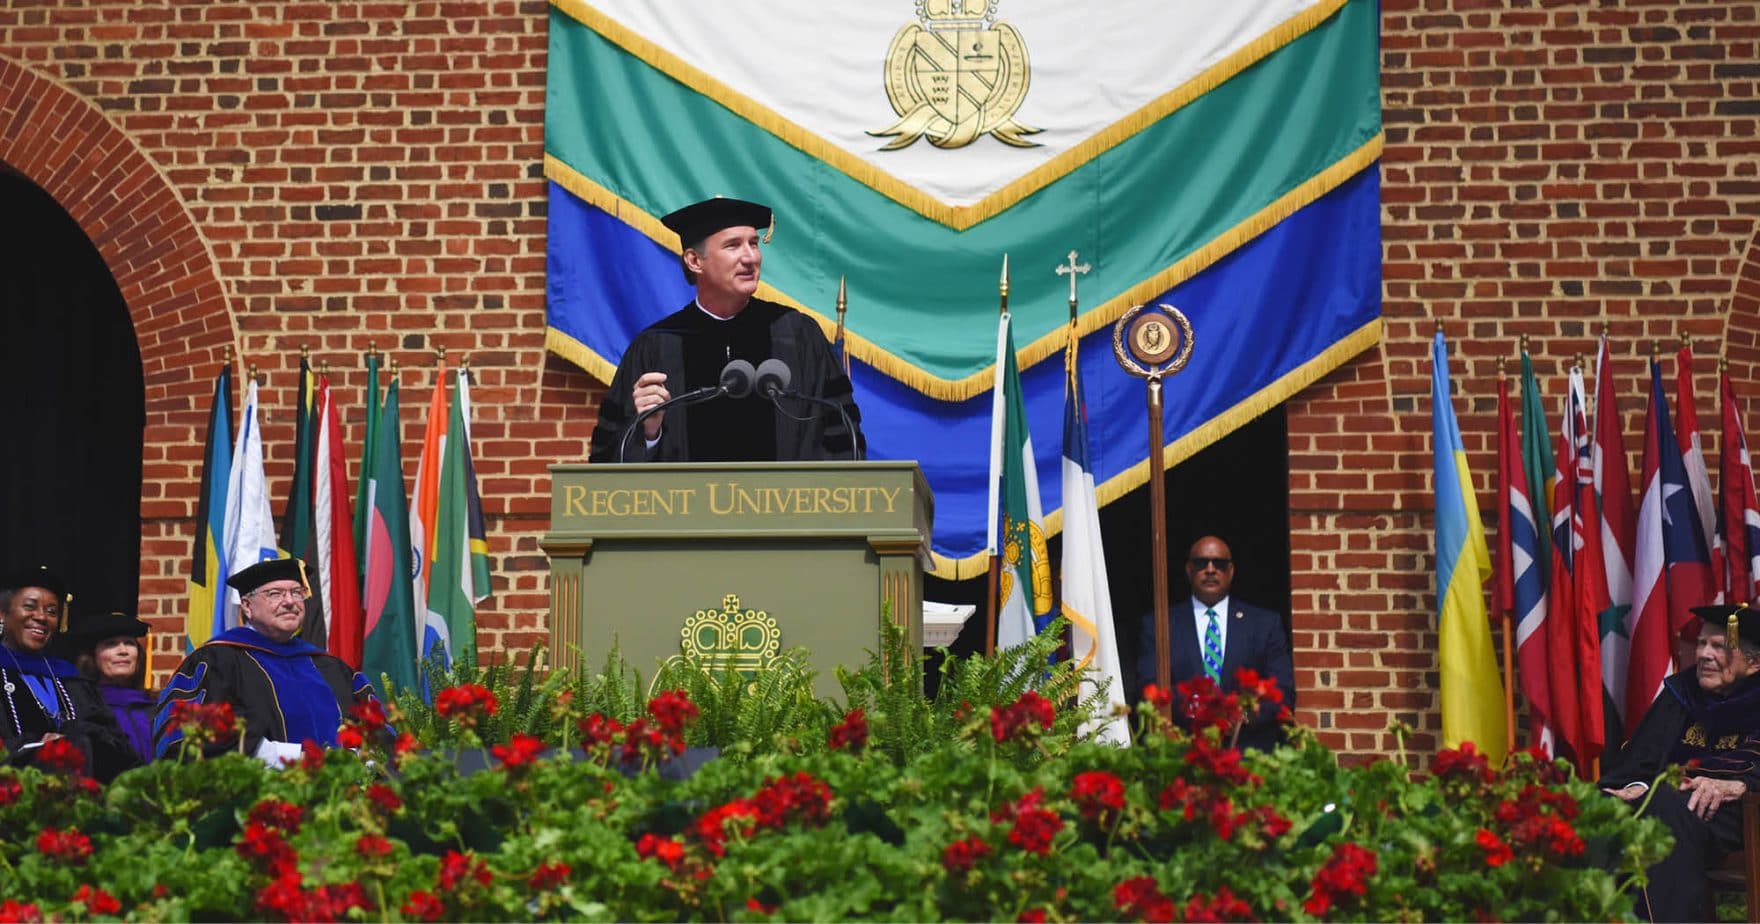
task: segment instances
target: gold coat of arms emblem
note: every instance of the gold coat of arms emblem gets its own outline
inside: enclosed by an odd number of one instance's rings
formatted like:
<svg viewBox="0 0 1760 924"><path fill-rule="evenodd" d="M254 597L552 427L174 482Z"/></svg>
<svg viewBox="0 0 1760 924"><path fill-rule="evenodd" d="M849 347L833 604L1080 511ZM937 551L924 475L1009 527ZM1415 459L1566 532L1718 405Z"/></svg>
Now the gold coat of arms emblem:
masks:
<svg viewBox="0 0 1760 924"><path fill-rule="evenodd" d="M895 36L885 59L885 87L891 106L900 118L892 126L868 134L892 139L881 150L899 150L925 137L939 148L962 148L986 133L1016 148L1038 146L1022 137L1040 131L1014 120L1030 84L1030 67L1025 45L1017 29L995 19L998 0L915 0L919 23L906 24Z"/></svg>

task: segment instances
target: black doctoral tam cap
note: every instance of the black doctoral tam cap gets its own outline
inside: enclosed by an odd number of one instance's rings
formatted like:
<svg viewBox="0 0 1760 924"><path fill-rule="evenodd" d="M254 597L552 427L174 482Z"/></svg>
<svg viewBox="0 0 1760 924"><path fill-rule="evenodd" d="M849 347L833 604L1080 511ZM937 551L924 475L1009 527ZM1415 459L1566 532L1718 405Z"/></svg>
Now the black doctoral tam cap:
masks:
<svg viewBox="0 0 1760 924"><path fill-rule="evenodd" d="M1718 604L1694 607L1690 610L1706 624L1724 631L1728 637L1730 628L1739 627L1739 637L1751 644L1760 644L1760 610L1744 602L1736 604ZM1726 638L1726 646L1734 647L1739 643L1737 638Z"/></svg>
<svg viewBox="0 0 1760 924"><path fill-rule="evenodd" d="M81 637L90 645L104 640L117 637L128 636L139 638L145 636L149 630L149 625L128 612L114 611L107 614L83 617L75 622L72 633Z"/></svg>
<svg viewBox="0 0 1760 924"><path fill-rule="evenodd" d="M737 199L717 197L686 206L661 218L662 224L679 235L682 247L689 247L726 228L739 227L767 228L772 222L772 210L768 206Z"/></svg>
<svg viewBox="0 0 1760 924"><path fill-rule="evenodd" d="M295 558L286 558L263 561L237 572L227 579L227 584L243 596L270 582L283 580L297 582L309 591L302 560Z"/></svg>
<svg viewBox="0 0 1760 924"><path fill-rule="evenodd" d="M16 590L27 587L40 587L48 590L65 601L68 595L66 582L45 566L33 567L16 567L6 572L0 580L0 589L9 590Z"/></svg>

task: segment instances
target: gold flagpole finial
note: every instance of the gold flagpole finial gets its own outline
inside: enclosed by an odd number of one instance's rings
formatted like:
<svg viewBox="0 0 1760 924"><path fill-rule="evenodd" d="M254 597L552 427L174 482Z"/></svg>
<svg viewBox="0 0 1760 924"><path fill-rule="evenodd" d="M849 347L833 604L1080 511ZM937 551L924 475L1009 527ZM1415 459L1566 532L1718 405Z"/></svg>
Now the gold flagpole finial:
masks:
<svg viewBox="0 0 1760 924"><path fill-rule="evenodd" d="M1519 349L1520 353L1527 353L1529 350L1530 339L1528 334L1524 333L1519 336Z"/></svg>
<svg viewBox="0 0 1760 924"><path fill-rule="evenodd" d="M1693 339L1690 332L1683 332L1680 337L1681 347L1684 349L1691 350L1693 345Z"/></svg>
<svg viewBox="0 0 1760 924"><path fill-rule="evenodd" d="M999 313L1007 313L1010 284L1008 264L1008 255L1005 251L1002 261L999 289L1000 305Z"/></svg>
<svg viewBox="0 0 1760 924"><path fill-rule="evenodd" d="M1610 322L1604 319L1603 319L1600 326L1600 336L1604 338L1608 337L1610 332Z"/></svg>
<svg viewBox="0 0 1760 924"><path fill-rule="evenodd" d="M388 360L388 367L387 371L392 380L395 381L398 374L398 363L395 355L387 354Z"/></svg>
<svg viewBox="0 0 1760 924"><path fill-rule="evenodd" d="M1660 355L1660 346L1658 340L1652 339L1650 346L1650 354L1653 361L1658 359Z"/></svg>
<svg viewBox="0 0 1760 924"><path fill-rule="evenodd" d="M1727 355L1724 355L1719 357L1719 367L1720 373L1727 373L1729 368L1729 359Z"/></svg>
<svg viewBox="0 0 1760 924"><path fill-rule="evenodd" d="M224 348L224 363L229 366L234 362L235 356L233 344L227 343Z"/></svg>
<svg viewBox="0 0 1760 924"><path fill-rule="evenodd" d="M253 362L247 366L247 382L253 384L257 383L258 366Z"/></svg>
<svg viewBox="0 0 1760 924"><path fill-rule="evenodd" d="M1507 377L1507 358L1499 355L1497 362L1498 373L1501 380Z"/></svg>
<svg viewBox="0 0 1760 924"><path fill-rule="evenodd" d="M1077 281L1078 276L1087 274L1092 268L1091 264L1077 262L1078 252L1072 249L1067 255L1066 262L1055 269L1056 274L1060 276L1065 275L1069 276L1070 289L1068 302L1071 322L1075 321L1078 308Z"/></svg>
<svg viewBox="0 0 1760 924"><path fill-rule="evenodd" d="M846 278L840 274L839 286L836 298L836 314L837 318L836 335L837 344L839 349L839 358L845 377L850 374L850 364L846 323L847 301Z"/></svg>
<svg viewBox="0 0 1760 924"><path fill-rule="evenodd" d="M330 374L330 364L328 360L324 360L320 362L318 370L321 376L327 379Z"/></svg>
<svg viewBox="0 0 1760 924"><path fill-rule="evenodd" d="M302 344L300 347L300 357L303 363L309 361L310 353L310 347L306 344Z"/></svg>

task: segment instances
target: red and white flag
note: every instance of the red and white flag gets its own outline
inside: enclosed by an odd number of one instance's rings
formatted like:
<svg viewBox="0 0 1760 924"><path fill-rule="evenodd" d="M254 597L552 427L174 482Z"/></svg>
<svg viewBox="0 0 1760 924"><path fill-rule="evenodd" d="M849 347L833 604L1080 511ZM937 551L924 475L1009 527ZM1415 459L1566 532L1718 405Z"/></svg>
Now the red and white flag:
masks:
<svg viewBox="0 0 1760 924"><path fill-rule="evenodd" d="M1557 452L1552 521L1552 562L1545 629L1550 711L1548 723L1554 735L1556 753L1584 767L1588 766L1582 702L1586 681L1579 677L1576 601L1578 582L1575 577L1582 535L1581 512L1577 511L1579 466L1589 449L1581 369L1572 367L1565 397ZM1599 696L1599 684L1597 680L1593 688Z"/></svg>
<svg viewBox="0 0 1760 924"><path fill-rule="evenodd" d="M1707 577L1711 580L1699 592L1705 602L1722 602L1720 582L1715 575L1722 570L1721 557L1723 553L1720 538L1715 527L1716 509L1697 420L1692 384L1693 358L1690 345L1683 345L1677 354L1677 382L1676 431L1697 518L1698 531L1710 557L1711 569Z"/></svg>
<svg viewBox="0 0 1760 924"><path fill-rule="evenodd" d="M318 428L313 500L317 563L317 583L327 624L327 650L358 670L363 660L364 620L353 535L353 522L346 477L346 463L342 444L340 420L327 375L319 379L317 398Z"/></svg>
<svg viewBox="0 0 1760 924"><path fill-rule="evenodd" d="M1720 532L1724 545L1724 564L1722 584L1727 602L1752 602L1757 599L1756 580L1760 578L1760 504L1757 500L1751 460L1731 381L1726 371L1720 381L1722 428L1720 463Z"/></svg>
<svg viewBox="0 0 1760 924"><path fill-rule="evenodd" d="M1598 514L1602 565L1596 607L1590 614L1598 638L1602 683L1607 702L1615 711L1621 724L1628 711L1625 704L1629 641L1624 632L1624 624L1633 604L1633 568L1636 522L1622 426L1610 364L1607 340L1603 335L1598 348L1593 446L1592 450L1593 488Z"/></svg>

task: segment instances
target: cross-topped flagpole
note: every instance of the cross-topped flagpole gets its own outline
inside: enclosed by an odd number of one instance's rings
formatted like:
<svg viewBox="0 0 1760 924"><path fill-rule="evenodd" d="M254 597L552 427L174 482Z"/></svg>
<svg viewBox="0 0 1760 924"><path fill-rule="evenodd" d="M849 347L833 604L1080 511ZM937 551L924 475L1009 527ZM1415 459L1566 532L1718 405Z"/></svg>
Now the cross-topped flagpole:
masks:
<svg viewBox="0 0 1760 924"><path fill-rule="evenodd" d="M1055 272L1059 275L1068 275L1070 286L1069 303L1073 318L1077 303L1077 276L1087 274L1093 267L1087 263L1077 263L1078 252L1073 250L1068 253L1066 263L1057 267Z"/></svg>

